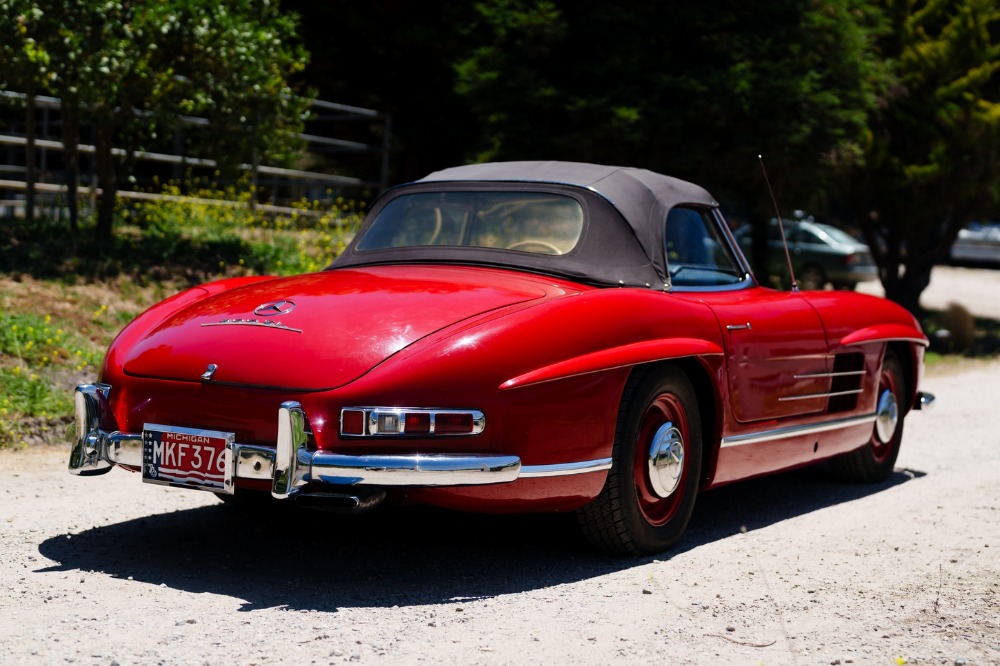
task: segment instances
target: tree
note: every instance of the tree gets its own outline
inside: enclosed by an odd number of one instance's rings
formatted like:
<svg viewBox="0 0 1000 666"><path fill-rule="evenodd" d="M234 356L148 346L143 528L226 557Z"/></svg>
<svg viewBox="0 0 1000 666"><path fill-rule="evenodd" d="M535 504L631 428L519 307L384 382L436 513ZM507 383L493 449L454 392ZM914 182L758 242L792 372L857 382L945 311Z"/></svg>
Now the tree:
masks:
<svg viewBox="0 0 1000 666"><path fill-rule="evenodd" d="M52 27L41 21L42 12L26 0L0 0L0 34L6 35L0 42L0 85L15 81L26 93L26 147L25 151L26 185L25 217L30 221L34 218L35 200L35 143L36 139L35 124L36 113L35 98L39 88L43 88L52 75L49 55L42 45L50 37L45 32Z"/></svg>
<svg viewBox="0 0 1000 666"><path fill-rule="evenodd" d="M867 112L875 105L875 91L885 72L869 53L872 35L878 28L878 17L863 0L746 2L691 3L603 2L592 0L493 0L477 4L481 16L469 29L476 45L456 66L459 88L482 123L482 143L472 159L558 158L642 166L704 183L725 202L758 222L755 247L764 250L764 222L774 214L756 156L763 152L779 201L800 208L822 205L831 174L859 158Z"/></svg>
<svg viewBox="0 0 1000 666"><path fill-rule="evenodd" d="M408 1L404 0L323 0L285 0L284 4L302 15L301 32L313 56L304 75L324 99L378 110L392 117L392 181L403 182L419 178L434 170L460 163L477 137L478 128L463 98L455 92L453 62L471 46L463 29L475 16L474 3L439 0ZM372 127L340 122L337 135L364 143L371 143ZM337 166L347 169L358 164L353 160Z"/></svg>
<svg viewBox="0 0 1000 666"><path fill-rule="evenodd" d="M308 101L294 96L289 80L303 68L308 56L296 39L296 16L281 12L277 3L267 0L237 0L226 3L203 0L100 0L84 3L61 0L2 0L25 21L58 28L44 31L38 47L47 54L59 53L60 58L50 58L52 72L47 82L50 92L64 99L64 113L74 124L85 119L94 126L97 182L102 192L96 227L97 241L105 242L111 239L116 192L133 167L135 153L146 143L174 131L182 114L205 114L214 125L205 145L223 165L231 167L245 160L254 164L287 151L295 132L301 128ZM29 67L22 76L32 75Z"/></svg>
<svg viewBox="0 0 1000 666"><path fill-rule="evenodd" d="M894 64L896 83L886 90L871 118L864 165L853 172L845 192L863 224L864 233L879 266L886 295L916 313L921 292L928 286L933 265L947 257L948 249L964 225L1000 202L1000 161L998 155L1000 132L1000 45L996 42L1000 25L1000 10L993 0L881 0L891 26L878 43L880 54Z"/></svg>
<svg viewBox="0 0 1000 666"><path fill-rule="evenodd" d="M712 4L621 2L612 7L597 1L497 0L480 3L480 20L471 27L479 45L457 64L458 87L481 119L484 141L475 158L488 159L547 155L636 164L735 186L756 199L761 188L756 156L764 152L792 196L809 196L832 163L856 157L868 110L875 102L874 87L881 74L867 52L871 22L863 3L847 0L819 4L806 0L782 0L763 5L732 1Z"/></svg>

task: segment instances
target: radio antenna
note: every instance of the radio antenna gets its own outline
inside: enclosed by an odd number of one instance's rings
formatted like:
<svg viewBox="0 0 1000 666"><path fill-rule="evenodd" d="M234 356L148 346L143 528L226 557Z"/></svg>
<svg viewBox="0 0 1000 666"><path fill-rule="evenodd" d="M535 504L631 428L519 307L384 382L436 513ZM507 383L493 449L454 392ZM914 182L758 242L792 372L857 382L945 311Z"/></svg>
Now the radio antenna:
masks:
<svg viewBox="0 0 1000 666"><path fill-rule="evenodd" d="M799 289L795 277L789 250L783 226L783 222L775 196L769 180L762 156L759 153L758 158L768 191L774 207L781 235L782 244L785 254L791 282L791 289L792 293L798 293Z"/></svg>

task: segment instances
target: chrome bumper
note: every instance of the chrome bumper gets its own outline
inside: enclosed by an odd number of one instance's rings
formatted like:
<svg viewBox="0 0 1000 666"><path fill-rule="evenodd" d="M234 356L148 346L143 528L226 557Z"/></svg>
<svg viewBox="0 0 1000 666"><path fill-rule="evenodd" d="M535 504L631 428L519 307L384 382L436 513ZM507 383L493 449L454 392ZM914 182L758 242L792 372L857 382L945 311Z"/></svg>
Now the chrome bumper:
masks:
<svg viewBox="0 0 1000 666"><path fill-rule="evenodd" d="M533 478L603 471L611 468L611 458L557 465L523 466L518 456L478 454L395 454L355 456L308 450L305 413L298 402L290 401L282 404L278 412L278 436L275 448L237 443L233 446L232 479L227 479L226 488L232 488L234 478L271 480L273 497L283 499L295 496L306 484L321 484L333 486L457 486L507 483L522 478ZM142 434L122 433L111 428L113 420L108 402L110 386L101 384L77 386L75 394L76 416L76 435L69 463L70 472L79 475L106 474L115 464L139 468L142 463Z"/></svg>

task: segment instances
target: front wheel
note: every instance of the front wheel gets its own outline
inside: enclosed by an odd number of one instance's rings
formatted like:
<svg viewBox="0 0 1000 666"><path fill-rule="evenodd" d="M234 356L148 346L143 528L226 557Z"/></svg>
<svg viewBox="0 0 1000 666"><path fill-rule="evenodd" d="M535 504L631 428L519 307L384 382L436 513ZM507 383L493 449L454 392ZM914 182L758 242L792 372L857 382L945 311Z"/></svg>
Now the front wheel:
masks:
<svg viewBox="0 0 1000 666"><path fill-rule="evenodd" d="M884 480L892 471L899 453L902 439L907 391L906 382L901 363L892 351L886 351L879 380L875 425L868 441L863 447L832 459L831 464L834 472L845 480L870 483Z"/></svg>
<svg viewBox="0 0 1000 666"><path fill-rule="evenodd" d="M668 549L678 541L688 524L696 498L701 474L702 444L701 421L696 397L688 377L677 367L667 367L642 376L634 376L626 386L620 406L612 455L613 463L604 487L596 499L578 511L578 518L585 536L596 547L610 552L626 554L652 554Z"/></svg>

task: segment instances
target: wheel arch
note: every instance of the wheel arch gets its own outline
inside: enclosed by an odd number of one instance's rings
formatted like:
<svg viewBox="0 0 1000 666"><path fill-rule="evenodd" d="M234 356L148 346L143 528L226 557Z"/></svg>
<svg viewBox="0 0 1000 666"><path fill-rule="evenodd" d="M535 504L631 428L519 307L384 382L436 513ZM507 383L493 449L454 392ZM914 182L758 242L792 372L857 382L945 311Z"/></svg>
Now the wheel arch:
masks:
<svg viewBox="0 0 1000 666"><path fill-rule="evenodd" d="M662 368L670 366L679 368L687 377L691 384L698 402L702 439L702 471L699 483L700 489L707 487L713 477L717 463L721 438L722 397L708 358L696 356L686 356L638 365L633 368L625 387L634 386L645 376Z"/></svg>
<svg viewBox="0 0 1000 666"><path fill-rule="evenodd" d="M911 410L916 399L918 381L917 370L921 363L918 357L920 351L915 344L904 341L891 341L887 344L886 353L893 352L901 364L907 391L904 407L904 416Z"/></svg>

